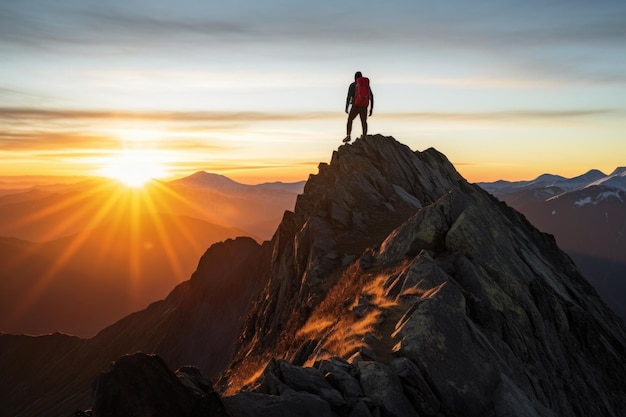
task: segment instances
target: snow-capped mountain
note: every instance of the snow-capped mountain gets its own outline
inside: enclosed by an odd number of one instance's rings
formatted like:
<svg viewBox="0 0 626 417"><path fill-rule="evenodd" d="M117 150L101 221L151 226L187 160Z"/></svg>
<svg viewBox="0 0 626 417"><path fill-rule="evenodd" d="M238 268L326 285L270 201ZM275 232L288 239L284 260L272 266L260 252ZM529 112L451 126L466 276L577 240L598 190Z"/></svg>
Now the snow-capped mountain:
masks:
<svg viewBox="0 0 626 417"><path fill-rule="evenodd" d="M609 175L599 179L586 186L586 187L601 186L612 188L626 192L626 167L618 167L613 173Z"/></svg>
<svg viewBox="0 0 626 417"><path fill-rule="evenodd" d="M571 178L566 178L558 175L546 174L541 175L534 180L526 181L513 181L513 182L501 180L489 183L487 182L477 184L494 195L499 196L507 195L527 191L546 189L552 190L551 194L556 194L571 191L589 186L597 182L605 180L614 175L620 168L618 168L614 173L608 176L599 170L593 169L581 175Z"/></svg>

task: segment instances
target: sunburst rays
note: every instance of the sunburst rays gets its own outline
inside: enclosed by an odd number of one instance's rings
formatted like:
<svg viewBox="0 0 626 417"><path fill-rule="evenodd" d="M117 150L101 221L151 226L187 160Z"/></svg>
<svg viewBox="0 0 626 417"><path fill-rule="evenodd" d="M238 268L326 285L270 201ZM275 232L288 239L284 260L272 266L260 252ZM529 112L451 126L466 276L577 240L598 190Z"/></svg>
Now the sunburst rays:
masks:
<svg viewBox="0 0 626 417"><path fill-rule="evenodd" d="M110 263L123 259L126 265L117 265L118 270L125 269L124 277L110 276L111 281L124 279L126 288L131 288L129 305L146 299L146 293L150 293L152 284L145 279L149 271L149 262L154 256L153 250L163 257L171 274L171 289L179 282L190 277L189 266L181 260L180 241L184 242L184 247L207 247L200 236L191 232L180 217L168 212L175 210L171 206L183 207L189 212L201 212L202 208L184 197L165 184L155 181L148 186L140 189L125 187L111 181L97 181L85 185L83 189L59 199L54 203L20 219L21 226L36 225L40 227L47 218L59 219L40 233L40 241L48 241L64 235L63 241L45 271L37 277L27 293L22 294L9 316L9 320L17 320L31 309L58 278L60 273L67 273L66 265L76 265L76 258L88 257L79 261L82 268L108 268ZM21 265L31 262L33 258L46 243L38 243L10 261L12 270L19 271ZM97 243L94 247L94 231L97 231ZM19 277L7 277L7 279L19 279ZM176 242L171 238L176 234ZM80 232L72 233L77 228Z"/></svg>

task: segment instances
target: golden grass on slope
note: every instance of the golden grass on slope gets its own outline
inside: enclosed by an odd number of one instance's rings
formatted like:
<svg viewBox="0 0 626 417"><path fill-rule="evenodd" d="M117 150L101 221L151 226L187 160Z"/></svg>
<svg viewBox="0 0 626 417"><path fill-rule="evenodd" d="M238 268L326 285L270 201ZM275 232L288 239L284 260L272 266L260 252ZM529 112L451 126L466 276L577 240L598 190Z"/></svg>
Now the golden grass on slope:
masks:
<svg viewBox="0 0 626 417"><path fill-rule="evenodd" d="M317 346L304 365L312 366L316 360L337 356L347 359L365 345L364 337L371 332L378 340L373 348L382 352L391 351L394 342L391 335L395 324L405 310L395 301L385 296L384 283L393 275L405 269L409 261L393 268L361 270L357 261L326 281L328 285L324 299L318 304L301 327L290 332L291 336L283 338L273 350L269 352L247 356L232 368L227 376L228 386L220 387L225 395L233 395L243 387L250 386L261 375L271 357L289 359L308 340L317 340ZM366 299L369 306L362 315L357 315L353 310L361 298ZM298 311L294 311L289 323L297 323L300 319ZM289 324L285 328L291 328Z"/></svg>
<svg viewBox="0 0 626 417"><path fill-rule="evenodd" d="M339 356L347 359L365 345L364 338L366 334L371 333L376 337L386 342L393 329L380 325L385 322L385 316L390 314L395 317L398 303L385 295L384 284L392 274L406 267L406 264L390 270L370 271L361 271L356 263L348 267L333 287L328 292L326 297L313 312L303 327L298 331L296 335L300 342L307 340L319 340L318 348L306 364L311 366L314 361L334 356ZM358 306L361 299L367 300L367 307L362 315L356 315L353 309Z"/></svg>

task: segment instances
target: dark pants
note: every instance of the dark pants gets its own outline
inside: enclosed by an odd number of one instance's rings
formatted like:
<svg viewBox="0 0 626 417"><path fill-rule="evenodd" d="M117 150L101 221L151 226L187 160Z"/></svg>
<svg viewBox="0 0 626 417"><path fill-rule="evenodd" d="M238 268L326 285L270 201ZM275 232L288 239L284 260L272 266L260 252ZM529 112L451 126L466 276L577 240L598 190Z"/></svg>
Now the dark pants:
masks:
<svg viewBox="0 0 626 417"><path fill-rule="evenodd" d="M352 125L353 121L358 114L360 117L362 128L363 136L367 136L367 106L355 106L353 105L350 110L348 117L347 126L347 135L351 135Z"/></svg>

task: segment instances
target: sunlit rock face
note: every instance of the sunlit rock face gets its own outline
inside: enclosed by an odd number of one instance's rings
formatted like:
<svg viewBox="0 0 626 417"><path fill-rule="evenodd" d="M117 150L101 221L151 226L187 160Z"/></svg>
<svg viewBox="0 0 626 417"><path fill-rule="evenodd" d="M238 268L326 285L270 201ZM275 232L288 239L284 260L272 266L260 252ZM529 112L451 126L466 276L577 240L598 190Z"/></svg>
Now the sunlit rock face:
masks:
<svg viewBox="0 0 626 417"><path fill-rule="evenodd" d="M507 416L622 415L625 409L626 333L622 323L603 303L572 261L558 248L552 236L538 232L520 214L462 178L444 156L433 149L417 153L389 137L371 136L336 150L329 164L321 164L318 174L310 177L293 213L287 213L273 240L274 248L269 282L251 313L233 365L222 382L234 392L241 387L261 393L286 396L292 390L281 367L267 367L259 380L250 379L271 356L323 370L329 360L346 360L345 370L365 392L351 399L339 389L350 410L364 403L371 414L381 410L383 415ZM267 379L278 380L282 384L268 390ZM337 380L330 372L322 372L326 379Z"/></svg>

